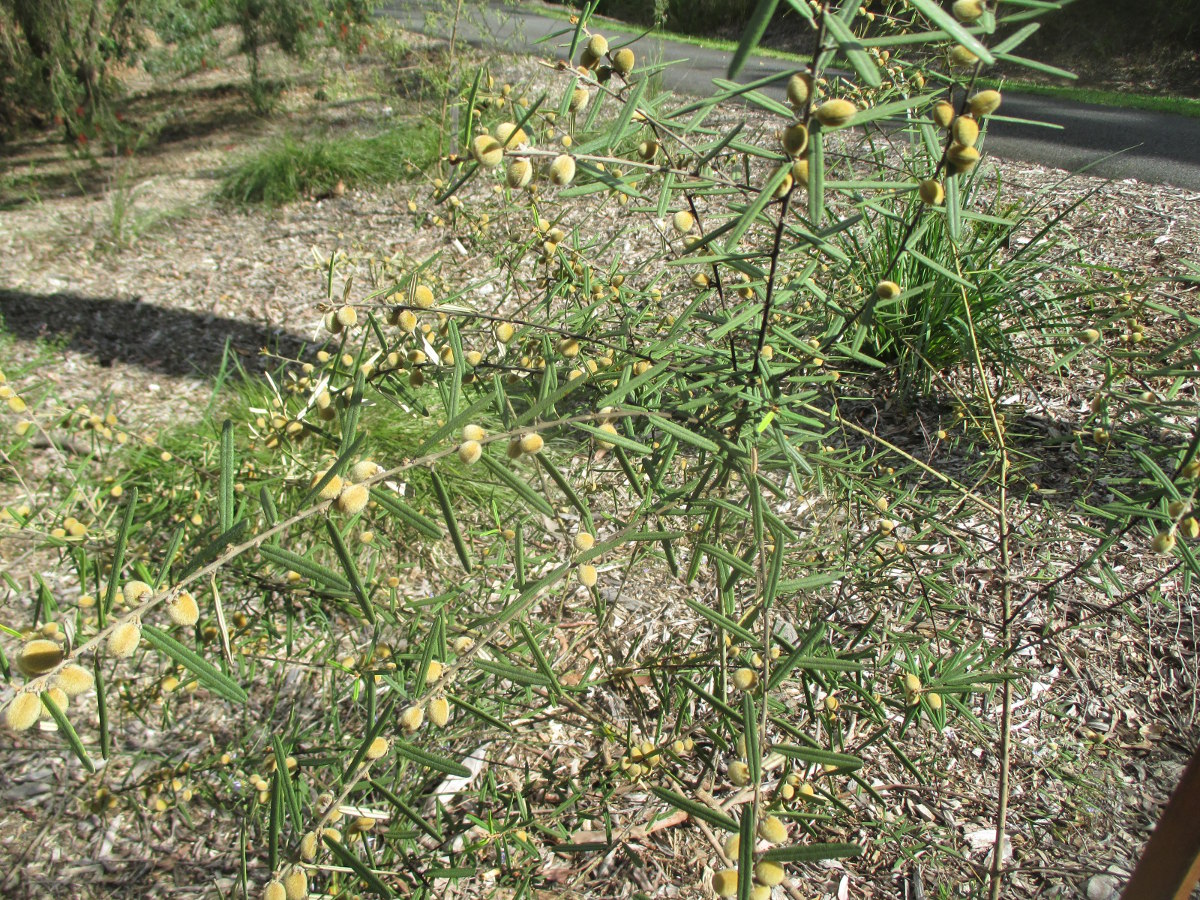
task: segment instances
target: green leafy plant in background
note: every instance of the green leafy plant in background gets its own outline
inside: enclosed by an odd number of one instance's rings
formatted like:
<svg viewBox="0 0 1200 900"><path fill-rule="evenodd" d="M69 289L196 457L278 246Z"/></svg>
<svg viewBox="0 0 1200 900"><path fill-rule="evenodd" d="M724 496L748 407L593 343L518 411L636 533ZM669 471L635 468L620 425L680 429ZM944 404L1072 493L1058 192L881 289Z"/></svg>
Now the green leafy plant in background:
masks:
<svg viewBox="0 0 1200 900"><path fill-rule="evenodd" d="M178 770L172 758L93 801L101 809L135 799L165 811L201 801L238 821L244 861L238 891L275 900L321 891L436 896L442 882L493 874L517 891L541 885L548 850L591 863L658 827L709 829L710 882L720 895L758 899L816 862L886 849L913 825L869 777L882 760L920 780L944 777L932 745L949 722L997 746L995 829L1007 830L1012 708L1022 677L1012 661L1034 640L1011 629L1018 610L1055 610L1060 580L1084 572L1118 609L1130 596L1194 577L1198 427L1185 376L1197 365L1195 317L1081 267L1042 210L1010 208L975 153L1000 99L970 86L999 45L1015 50L1035 11L914 0L867 27L857 3L792 4L812 24L813 63L770 95L771 81L718 81L710 97L684 101L646 88L657 68L589 26L590 7L562 35L574 65L553 67L551 88L515 89L480 71L456 103L453 169L409 212L459 243L422 259L318 253L325 342L264 381L224 370L236 396L214 404L209 434L188 429L110 446L119 423L74 410L59 421L102 438L79 464L121 473L85 496L9 512L16 534L56 549L77 599L43 588L7 629L8 725L22 731L47 708L69 749L88 769L122 754L123 720L156 716L173 740L189 740L188 705L210 709L221 730ZM1060 513L1034 519L1037 389L1068 370L1087 372L1097 391L1086 421L1062 425L1071 459L1107 480L1077 479ZM231 195L275 199L256 184L313 190L337 165L287 149L263 176L248 168ZM1104 560L1124 544L1156 550L1164 564L1134 585ZM1037 542L1045 527L1074 536L1070 556L1013 553ZM928 415L938 430L928 441L881 417L898 408ZM905 65L902 50L927 45L943 51L933 68ZM758 41L775 4L759 4L738 60ZM1007 875L998 853L983 881L997 896ZM729 101L756 106L769 124L749 127ZM1151 314L1172 324L1165 339L1146 327ZM616 236L595 226L617 216L627 228ZM78 703L97 712L96 728L83 728Z"/></svg>

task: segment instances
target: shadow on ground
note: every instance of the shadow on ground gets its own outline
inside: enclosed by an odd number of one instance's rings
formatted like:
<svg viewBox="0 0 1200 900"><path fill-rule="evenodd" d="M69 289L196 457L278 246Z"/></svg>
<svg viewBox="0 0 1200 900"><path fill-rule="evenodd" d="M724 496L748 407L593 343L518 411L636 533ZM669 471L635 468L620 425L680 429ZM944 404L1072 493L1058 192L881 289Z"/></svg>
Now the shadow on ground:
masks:
<svg viewBox="0 0 1200 900"><path fill-rule="evenodd" d="M0 327L21 340L47 340L92 357L103 367L123 362L172 376L213 377L220 371L227 343L247 374L275 370L279 361L262 354L263 349L295 360L303 355L309 342L293 333L240 320L182 310L163 309L140 301L89 297L68 293L36 294L0 289Z"/></svg>

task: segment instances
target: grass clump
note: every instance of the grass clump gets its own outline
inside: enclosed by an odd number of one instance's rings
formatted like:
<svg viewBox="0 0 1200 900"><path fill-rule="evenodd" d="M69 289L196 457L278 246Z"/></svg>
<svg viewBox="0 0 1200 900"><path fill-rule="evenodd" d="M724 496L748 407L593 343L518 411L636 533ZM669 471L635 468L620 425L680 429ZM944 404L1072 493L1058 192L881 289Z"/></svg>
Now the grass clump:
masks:
<svg viewBox="0 0 1200 900"><path fill-rule="evenodd" d="M304 198L332 195L340 189L383 186L411 177L436 161L437 130L410 122L395 126L375 135L355 137L305 137L290 135L279 138L241 161L225 175L219 188L219 197L238 204L278 206Z"/></svg>

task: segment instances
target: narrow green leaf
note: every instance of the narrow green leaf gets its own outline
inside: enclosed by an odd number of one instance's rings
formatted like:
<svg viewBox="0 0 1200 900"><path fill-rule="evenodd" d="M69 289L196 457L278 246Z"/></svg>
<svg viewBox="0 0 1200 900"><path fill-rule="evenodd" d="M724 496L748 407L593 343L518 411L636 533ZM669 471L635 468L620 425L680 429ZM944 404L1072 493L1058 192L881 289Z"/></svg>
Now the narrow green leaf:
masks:
<svg viewBox="0 0 1200 900"><path fill-rule="evenodd" d="M552 693L559 696L563 691L549 662L544 655L531 630L525 622L521 621L518 626L534 657L535 662L539 671L547 681L549 687Z"/></svg>
<svg viewBox="0 0 1200 900"><path fill-rule="evenodd" d="M909 4L921 12L935 26L945 31L956 41L966 47L985 63L992 64L996 61L990 51L946 10L942 8L936 0L906 0Z"/></svg>
<svg viewBox="0 0 1200 900"><path fill-rule="evenodd" d="M718 628L752 646L757 646L759 642L757 637L749 631L719 612L710 608L700 601L692 598L684 598L687 605Z"/></svg>
<svg viewBox="0 0 1200 900"><path fill-rule="evenodd" d="M476 667L497 677L519 684L527 685L548 686L552 683L551 679L539 672L521 668L496 661L477 659L473 661Z"/></svg>
<svg viewBox="0 0 1200 900"><path fill-rule="evenodd" d="M750 784L758 784L761 778L761 766L762 762L759 745L759 726L756 708L752 695L748 692L742 694L742 724L745 743L746 760L750 771Z"/></svg>
<svg viewBox="0 0 1200 900"><path fill-rule="evenodd" d="M372 789L377 791L383 796L406 818L422 831L440 843L444 840L443 834L396 794L378 781L372 780L370 784Z"/></svg>
<svg viewBox="0 0 1200 900"><path fill-rule="evenodd" d="M472 567L467 547L458 525L453 509L451 499L444 483L437 472L430 470L431 481L449 533L460 561L465 571L470 574Z"/></svg>
<svg viewBox="0 0 1200 900"><path fill-rule="evenodd" d="M575 489L571 482L554 464L544 452L539 452L537 456L538 462L568 499L572 506L579 511L585 526L588 530L594 532L595 528L590 508L584 499Z"/></svg>
<svg viewBox="0 0 1200 900"><path fill-rule="evenodd" d="M303 577L340 593L351 593L351 585L344 577L307 558L284 549L270 545L265 545L258 549L261 556L283 569L295 571Z"/></svg>
<svg viewBox="0 0 1200 900"><path fill-rule="evenodd" d="M691 431L675 420L660 412L655 412L653 416L652 423L658 428L664 432L673 436L682 442L698 449L717 454L721 449L715 442L708 438Z"/></svg>
<svg viewBox="0 0 1200 900"><path fill-rule="evenodd" d="M754 50L758 47L778 5L778 0L759 0L758 4L743 30L741 39L729 66L728 73L728 78L735 78L739 73Z"/></svg>
<svg viewBox="0 0 1200 900"><path fill-rule="evenodd" d="M43 704L57 724L59 732L64 738L72 751L89 773L94 773L96 768L77 733L63 712L56 704L48 691L43 691L40 696Z"/></svg>
<svg viewBox="0 0 1200 900"><path fill-rule="evenodd" d="M143 625L142 634L151 646L194 674L202 685L219 696L233 703L246 704L248 697L240 685L198 654L156 627L149 625Z"/></svg>
<svg viewBox="0 0 1200 900"><path fill-rule="evenodd" d="M344 865L353 870L369 889L374 893L384 898L392 898L394 895L390 888L355 855L338 840L326 834L322 836L326 845Z"/></svg>
<svg viewBox="0 0 1200 900"><path fill-rule="evenodd" d="M756 839L756 811L754 803L745 803L740 810L739 848L737 861L738 879L738 900L749 900L753 889L754 862Z"/></svg>
<svg viewBox="0 0 1200 900"><path fill-rule="evenodd" d="M787 744L775 744L772 749L784 755L815 765L827 765L836 766L838 771L847 772L856 770L862 767L864 763L860 757L819 749Z"/></svg>
<svg viewBox="0 0 1200 900"><path fill-rule="evenodd" d="M118 530L114 547L111 574L104 598L98 610L98 623L100 627L107 627L107 618L121 584L121 573L123 569L124 559L138 497L137 487L131 487L129 492L124 514Z"/></svg>
<svg viewBox="0 0 1200 900"><path fill-rule="evenodd" d="M518 474L510 470L503 464L485 453L481 460L489 471L508 487L520 496L528 505L541 514L548 516L554 516L554 508Z"/></svg>
<svg viewBox="0 0 1200 900"><path fill-rule="evenodd" d="M401 519L408 525L431 539L440 539L443 535L441 528L435 521L418 512L398 497L393 491L379 487L373 487L370 492L372 499L388 512Z"/></svg>
<svg viewBox="0 0 1200 900"><path fill-rule="evenodd" d="M847 843L817 843L813 844L772 847L763 853L761 859L782 863L789 862L814 862L823 860L853 857L860 855L863 848L859 845Z"/></svg>
<svg viewBox="0 0 1200 900"><path fill-rule="evenodd" d="M272 735L272 745L276 763L276 773L283 773L280 782L283 793L283 799L294 828L301 828L303 821L301 807L296 793L292 784L290 771L287 765L287 753L278 735Z"/></svg>
<svg viewBox="0 0 1200 900"><path fill-rule="evenodd" d="M358 602L366 619L374 625L376 619L372 604L365 588L359 576L354 562L335 523L327 517L325 524L334 550L345 572L351 590Z"/></svg>
<svg viewBox="0 0 1200 900"><path fill-rule="evenodd" d="M732 833L739 832L739 823L725 813L698 802L685 797L669 789L659 786L652 786L651 790L659 799L697 819ZM747 843L753 845L752 841Z"/></svg>
<svg viewBox="0 0 1200 900"><path fill-rule="evenodd" d="M824 170L823 129L819 127L810 129L810 134L808 154L809 168L809 183L808 190L810 223L815 227L819 225L824 213L824 187L825 183Z"/></svg>
<svg viewBox="0 0 1200 900"><path fill-rule="evenodd" d="M879 87L882 82L878 65L865 51L859 40L841 18L826 11L824 15L824 23L829 34L837 44L840 52L865 82L872 87Z"/></svg>
<svg viewBox="0 0 1200 900"><path fill-rule="evenodd" d="M398 738L392 738L392 749L396 754L424 767L450 775L461 777L469 777L471 773L466 767L452 760L426 751Z"/></svg>
<svg viewBox="0 0 1200 900"><path fill-rule="evenodd" d="M237 465L234 446L233 425L231 419L226 419L222 426L220 450L220 465L218 507L218 516L221 532L228 532L233 525L234 511L234 484Z"/></svg>
<svg viewBox="0 0 1200 900"><path fill-rule="evenodd" d="M765 208L774 198L774 193L791 171L789 165L780 165L772 174L754 199L740 216L730 236L725 244L725 253L733 253L745 233Z"/></svg>

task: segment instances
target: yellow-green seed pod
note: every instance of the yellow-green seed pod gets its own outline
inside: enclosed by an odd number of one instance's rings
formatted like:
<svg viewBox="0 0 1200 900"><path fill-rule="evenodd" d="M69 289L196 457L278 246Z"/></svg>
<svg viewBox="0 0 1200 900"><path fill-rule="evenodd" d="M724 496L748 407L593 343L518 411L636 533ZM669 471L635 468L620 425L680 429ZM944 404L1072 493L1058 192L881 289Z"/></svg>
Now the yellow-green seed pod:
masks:
<svg viewBox="0 0 1200 900"><path fill-rule="evenodd" d="M463 427L461 431L461 437L463 441L482 441L486 435L485 430L477 424L468 424Z"/></svg>
<svg viewBox="0 0 1200 900"><path fill-rule="evenodd" d="M1180 500L1173 500L1168 503L1168 515L1173 519L1178 519L1189 507L1188 501Z"/></svg>
<svg viewBox="0 0 1200 900"><path fill-rule="evenodd" d="M738 871L734 867L716 872L712 879L712 886L715 893L720 897L731 897L736 896L738 888Z"/></svg>
<svg viewBox="0 0 1200 900"><path fill-rule="evenodd" d="M110 655L120 658L129 657L136 651L141 638L141 624L133 620L118 625L110 632L107 642L107 648Z"/></svg>
<svg viewBox="0 0 1200 900"><path fill-rule="evenodd" d="M497 126L495 130L495 136L497 140L506 149L515 147L523 144L527 145L531 143L528 135L524 129L511 122L505 122Z"/></svg>
<svg viewBox="0 0 1200 900"><path fill-rule="evenodd" d="M530 433L521 437L519 441L519 446L522 453L533 454L540 452L544 446L544 441L540 434L536 433Z"/></svg>
<svg viewBox="0 0 1200 900"><path fill-rule="evenodd" d="M513 158L509 164L506 173L506 182L510 188L517 190L525 188L530 184L533 174L533 165L528 159L520 158Z"/></svg>
<svg viewBox="0 0 1200 900"><path fill-rule="evenodd" d="M796 109L800 109L806 105L811 95L812 78L807 74L799 73L790 77L787 83L786 90L788 102Z"/></svg>
<svg viewBox="0 0 1200 900"><path fill-rule="evenodd" d="M931 119L937 126L944 129L950 127L955 117L955 111L952 104L944 100L939 100L933 106L931 110Z"/></svg>
<svg viewBox="0 0 1200 900"><path fill-rule="evenodd" d="M943 205L945 198L945 192L941 183L933 179L926 179L921 182L918 191L921 201L927 205L936 206Z"/></svg>
<svg viewBox="0 0 1200 900"><path fill-rule="evenodd" d="M429 701L428 708L428 716L432 725L439 728L444 727L447 723L449 718L450 708L448 700L444 697L435 697Z"/></svg>
<svg viewBox="0 0 1200 900"><path fill-rule="evenodd" d="M971 112L977 119L989 115L998 109L1002 101L1002 95L998 90L989 89L977 93L968 99L968 106Z"/></svg>
<svg viewBox="0 0 1200 900"><path fill-rule="evenodd" d="M1152 549L1156 553L1165 555L1170 553L1174 550L1176 543L1176 539L1174 529L1161 531L1156 535L1151 544Z"/></svg>
<svg viewBox="0 0 1200 900"><path fill-rule="evenodd" d="M376 760L381 758L389 752L390 748L390 743L385 737L379 736L372 741L367 750L365 755L368 760Z"/></svg>
<svg viewBox="0 0 1200 900"><path fill-rule="evenodd" d="M70 700L64 691L56 687L51 687L47 692L50 701L61 711L65 711L70 706Z"/></svg>
<svg viewBox="0 0 1200 900"><path fill-rule="evenodd" d="M763 884L752 884L750 894L750 900L770 900L772 890L771 886Z"/></svg>
<svg viewBox="0 0 1200 900"><path fill-rule="evenodd" d="M655 157L659 149L659 145L657 141L651 139L638 144L637 151L639 156L645 161L649 162Z"/></svg>
<svg viewBox="0 0 1200 900"><path fill-rule="evenodd" d="M297 866L291 869L284 877L282 882L284 887L287 900L307 900L308 894L308 879L304 868Z"/></svg>
<svg viewBox="0 0 1200 900"><path fill-rule="evenodd" d="M687 210L677 210L672 217L672 225L675 231L681 234L685 234L691 231L696 223L693 214Z"/></svg>
<svg viewBox="0 0 1200 900"><path fill-rule="evenodd" d="M617 51L612 57L613 65L613 70L624 77L628 76L633 70L635 66L635 56L633 51L627 47Z"/></svg>
<svg viewBox="0 0 1200 900"><path fill-rule="evenodd" d="M425 684L430 685L435 683L442 677L444 670L444 666L442 662L438 660L431 660L429 663L425 673L424 680Z"/></svg>
<svg viewBox="0 0 1200 900"><path fill-rule="evenodd" d="M135 580L126 583L123 588L123 595L126 602L131 606L135 606L153 594L153 589L144 582Z"/></svg>
<svg viewBox="0 0 1200 900"><path fill-rule="evenodd" d="M584 531L580 531L574 537L574 546L577 551L584 552L591 550L595 543L595 538L591 533Z"/></svg>
<svg viewBox="0 0 1200 900"><path fill-rule="evenodd" d="M949 58L952 66L965 67L973 65L979 61L979 57L965 46L961 45L957 45L950 50Z"/></svg>
<svg viewBox="0 0 1200 900"><path fill-rule="evenodd" d="M567 186L574 180L576 169L575 159L567 154L562 154L555 159L551 165L549 172L551 182L560 187Z"/></svg>
<svg viewBox="0 0 1200 900"><path fill-rule="evenodd" d="M422 284L418 284L414 290L413 299L416 306L422 309L427 309L432 308L435 304L435 298L432 290L426 285Z"/></svg>
<svg viewBox="0 0 1200 900"><path fill-rule="evenodd" d="M832 99L824 102L815 111L816 119L826 128L836 128L844 126L849 123L858 111L854 103L843 99Z"/></svg>
<svg viewBox="0 0 1200 900"><path fill-rule="evenodd" d="M411 733L415 732L420 728L424 718L424 711L422 707L417 705L413 705L406 708L402 713L400 717L400 724L407 732Z"/></svg>
<svg viewBox="0 0 1200 900"><path fill-rule="evenodd" d="M334 474L320 491L319 496L320 500L329 500L333 499L339 495L343 487L343 482L340 476ZM313 478L310 486L315 487L327 473L323 472L318 474Z"/></svg>
<svg viewBox="0 0 1200 900"><path fill-rule="evenodd" d="M760 884L773 887L782 883L785 873L783 866L775 862L766 860L762 860L757 863L754 868L754 877Z"/></svg>
<svg viewBox="0 0 1200 900"><path fill-rule="evenodd" d="M733 860L737 860L740 852L740 835L730 835L725 842L724 847L724 852L727 857Z"/></svg>
<svg viewBox="0 0 1200 900"><path fill-rule="evenodd" d="M970 115L956 117L952 125L952 132L955 142L964 146L973 148L978 140L980 130L977 120Z"/></svg>
<svg viewBox="0 0 1200 900"><path fill-rule="evenodd" d="M1178 530L1186 538L1190 540L1194 540L1200 537L1200 520L1193 516L1188 516L1180 521Z"/></svg>
<svg viewBox="0 0 1200 900"><path fill-rule="evenodd" d="M609 47L607 39L599 34L594 34L589 40L586 46L588 51L594 56L598 58L603 57L608 53Z"/></svg>
<svg viewBox="0 0 1200 900"><path fill-rule="evenodd" d="M736 670L732 675L732 681L735 687L743 691L751 690L757 684L758 676L756 672L750 668L743 667Z"/></svg>
<svg viewBox="0 0 1200 900"><path fill-rule="evenodd" d="M598 575L596 568L592 565L588 564L581 564L578 569L578 577L581 584L588 588L592 587L597 583Z"/></svg>
<svg viewBox="0 0 1200 900"><path fill-rule="evenodd" d="M922 690L922 683L919 677L913 673L905 673L902 679L902 684L904 692L910 703L915 702L915 698L919 697Z"/></svg>
<svg viewBox="0 0 1200 900"><path fill-rule="evenodd" d="M473 156L480 165L490 168L499 166L503 159L504 153L502 145L491 135L477 135L472 141L471 151Z"/></svg>
<svg viewBox="0 0 1200 900"><path fill-rule="evenodd" d="M768 815L759 822L758 833L761 838L771 844L780 844L786 841L788 837L787 828L779 818L773 815Z"/></svg>
<svg viewBox="0 0 1200 900"><path fill-rule="evenodd" d="M1095 344L1101 339L1102 334L1097 328L1087 328L1080 332L1078 336L1080 341L1085 344Z"/></svg>
<svg viewBox="0 0 1200 900"><path fill-rule="evenodd" d="M262 896L263 900L287 900L287 893L281 881L272 878L265 887Z"/></svg>
<svg viewBox="0 0 1200 900"><path fill-rule="evenodd" d="M736 760L729 763L727 771L728 776L731 783L736 786L747 786L750 782L750 771L748 766L744 761Z"/></svg>
<svg viewBox="0 0 1200 900"><path fill-rule="evenodd" d="M91 690L94 684L93 674L85 668L76 664L69 664L57 673L54 679L54 685L72 698Z"/></svg>
<svg viewBox="0 0 1200 900"><path fill-rule="evenodd" d="M42 704L38 695L32 692L26 691L17 694L5 709L5 723L7 728L13 731L22 731L27 730L33 726L41 715Z"/></svg>
<svg viewBox="0 0 1200 900"><path fill-rule="evenodd" d="M176 625L186 627L194 626L198 621L200 613L197 602L190 592L184 591L167 604L167 613L172 622Z"/></svg>
<svg viewBox="0 0 1200 900"><path fill-rule="evenodd" d="M358 514L366 508L370 498L369 490L365 485L357 484L347 485L339 494L335 502L339 511L346 515L351 516Z"/></svg>
<svg viewBox="0 0 1200 900"><path fill-rule="evenodd" d="M809 179L809 162L807 158L798 159L793 163L791 173L794 184L801 189L807 190Z"/></svg>
<svg viewBox="0 0 1200 900"><path fill-rule="evenodd" d="M375 462L371 460L361 460L352 466L349 473L349 480L354 483L359 483L367 481L374 477L382 471L381 467Z"/></svg>
<svg viewBox="0 0 1200 900"><path fill-rule="evenodd" d="M411 334L415 332L418 322L414 313L410 310L403 310L398 314L396 323L401 329Z"/></svg>
<svg viewBox="0 0 1200 900"><path fill-rule="evenodd" d="M22 646L17 657L17 667L25 676L34 677L42 675L54 668L62 662L65 654L62 647L56 642L43 639L36 639L27 642Z"/></svg>
<svg viewBox="0 0 1200 900"><path fill-rule="evenodd" d="M952 6L953 15L960 21L965 22L973 22L981 17L984 12L984 8L982 0L955 0Z"/></svg>
<svg viewBox="0 0 1200 900"><path fill-rule="evenodd" d="M979 161L980 155L976 148L953 143L947 151L947 158L957 173L965 173L971 171Z"/></svg>
<svg viewBox="0 0 1200 900"><path fill-rule="evenodd" d="M879 281L875 288L875 294L879 299L888 300L896 299L902 292L901 286L894 282L889 280Z"/></svg>
<svg viewBox="0 0 1200 900"><path fill-rule="evenodd" d="M586 106L590 98L588 91L584 88L580 87L573 90L569 101L569 110L572 112L578 112L583 110Z"/></svg>
<svg viewBox="0 0 1200 900"><path fill-rule="evenodd" d="M793 182L790 165L782 180L775 189L772 195L773 199L781 199L791 190Z"/></svg>
<svg viewBox="0 0 1200 900"><path fill-rule="evenodd" d="M469 440L461 443L458 449L458 454L460 459L464 464L469 465L479 461L482 456L482 445L476 440Z"/></svg>
<svg viewBox="0 0 1200 900"><path fill-rule="evenodd" d="M340 334L343 330L343 325L338 319L334 311L325 314L323 321L324 328L331 334Z"/></svg>
<svg viewBox="0 0 1200 900"><path fill-rule="evenodd" d="M338 322L344 327L353 327L357 322L357 312L352 306L346 305L339 308L335 314Z"/></svg>
<svg viewBox="0 0 1200 900"><path fill-rule="evenodd" d="M942 709L943 705L943 700L939 693L934 692L925 693L925 698L930 708L935 711Z"/></svg>
<svg viewBox="0 0 1200 900"><path fill-rule="evenodd" d="M515 333L513 325L507 322L501 322L495 328L495 334L498 341L503 344L507 344L513 337Z"/></svg>
<svg viewBox="0 0 1200 900"><path fill-rule="evenodd" d="M796 157L804 153L808 145L809 136L807 127L801 123L795 123L783 131L782 142L786 152L791 156Z"/></svg>
<svg viewBox="0 0 1200 900"><path fill-rule="evenodd" d="M303 860L310 862L315 861L318 845L318 834L314 831L310 831L304 835L300 843L300 855Z"/></svg>

